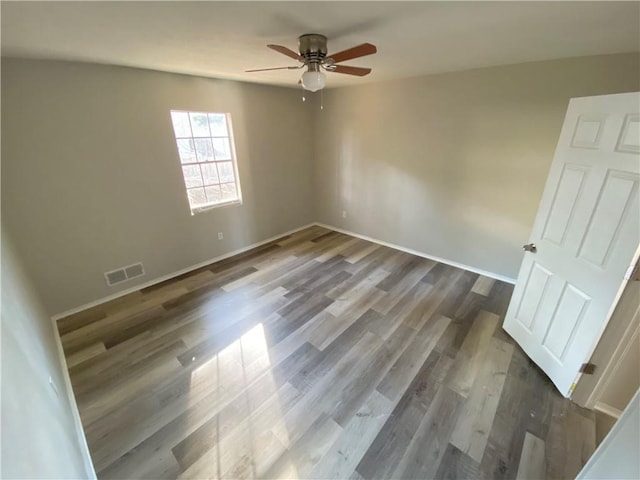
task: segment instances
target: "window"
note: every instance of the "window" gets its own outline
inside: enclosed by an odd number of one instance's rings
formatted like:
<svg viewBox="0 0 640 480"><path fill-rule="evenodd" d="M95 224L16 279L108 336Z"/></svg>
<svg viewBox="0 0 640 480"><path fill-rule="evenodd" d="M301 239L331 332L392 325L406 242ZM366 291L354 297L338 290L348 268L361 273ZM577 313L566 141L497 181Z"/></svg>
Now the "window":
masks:
<svg viewBox="0 0 640 480"><path fill-rule="evenodd" d="M219 206L242 202L229 114L179 111L172 111L171 115L178 152L190 207L192 214Z"/></svg>

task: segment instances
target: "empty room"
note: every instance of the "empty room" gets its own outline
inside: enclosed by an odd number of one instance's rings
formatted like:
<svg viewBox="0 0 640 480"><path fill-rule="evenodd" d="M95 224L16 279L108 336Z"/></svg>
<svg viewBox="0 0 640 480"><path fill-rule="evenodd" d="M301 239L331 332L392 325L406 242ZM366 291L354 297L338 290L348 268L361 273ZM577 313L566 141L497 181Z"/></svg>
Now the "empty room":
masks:
<svg viewBox="0 0 640 480"><path fill-rule="evenodd" d="M640 478L640 58L640 2L205 2L1 2L1 264L2 268L1 477L8 479L543 479Z"/></svg>

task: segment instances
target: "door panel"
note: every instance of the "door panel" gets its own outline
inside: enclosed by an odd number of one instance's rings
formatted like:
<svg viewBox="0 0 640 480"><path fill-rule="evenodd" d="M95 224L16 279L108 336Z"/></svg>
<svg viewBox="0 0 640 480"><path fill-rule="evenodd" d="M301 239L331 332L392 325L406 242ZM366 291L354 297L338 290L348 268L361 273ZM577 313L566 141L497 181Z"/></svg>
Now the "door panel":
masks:
<svg viewBox="0 0 640 480"><path fill-rule="evenodd" d="M636 200L637 184L638 176L630 175L616 171L609 171L605 180L596 205L595 210L578 255L582 259L602 269L606 268L608 259L617 239L620 228L625 224L623 217L628 214L631 206Z"/></svg>
<svg viewBox="0 0 640 480"><path fill-rule="evenodd" d="M550 271L533 261L530 271L527 282L524 287L529 294L521 297L521 301L516 313L516 319L528 330L532 332L535 324L535 320L538 318L539 308L545 297L550 280L553 275Z"/></svg>
<svg viewBox="0 0 640 480"><path fill-rule="evenodd" d="M617 152L638 153L640 152L640 115L636 114L630 114L625 117L624 125L616 149Z"/></svg>
<svg viewBox="0 0 640 480"><path fill-rule="evenodd" d="M604 125L606 121L606 116L594 114L582 115L579 116L575 126L571 146L577 148L598 148L599 146L601 137L604 130Z"/></svg>
<svg viewBox="0 0 640 480"><path fill-rule="evenodd" d="M543 339L542 344L555 358L557 361L562 362L565 356L567 346L571 343L571 339L583 318L591 299L590 297L571 284L565 283L554 313L548 325L548 329Z"/></svg>
<svg viewBox="0 0 640 480"><path fill-rule="evenodd" d="M563 172L555 192L554 199L544 232L542 238L557 244L559 246L563 246L568 228L572 224L573 215L576 210L576 204L582 191L588 171L587 168L578 165L566 164Z"/></svg>
<svg viewBox="0 0 640 480"><path fill-rule="evenodd" d="M510 306L505 319L504 328L548 375L565 396L569 395L582 363L587 360L604 328L624 282L624 274L637 255L640 242L640 200L638 196L638 186L640 179L640 93L571 99L530 241L537 245L537 252L525 254Z"/></svg>

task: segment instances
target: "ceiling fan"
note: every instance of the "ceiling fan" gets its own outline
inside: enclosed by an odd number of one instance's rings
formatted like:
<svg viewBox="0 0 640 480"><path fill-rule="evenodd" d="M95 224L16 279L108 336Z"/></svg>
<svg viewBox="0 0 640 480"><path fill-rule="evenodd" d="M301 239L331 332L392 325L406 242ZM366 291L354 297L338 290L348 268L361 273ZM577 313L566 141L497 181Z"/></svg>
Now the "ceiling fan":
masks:
<svg viewBox="0 0 640 480"><path fill-rule="evenodd" d="M299 54L284 46L270 44L266 46L297 61L302 65L248 70L245 72L254 72L276 70L294 70L306 67L308 69L303 73L300 83L304 89L314 92L322 89L325 85L326 77L322 70L330 72L359 76L364 76L370 73L372 69L359 67L340 65L338 63L377 53L377 48L373 44L365 43L327 56L327 37L319 34L303 34L298 39Z"/></svg>

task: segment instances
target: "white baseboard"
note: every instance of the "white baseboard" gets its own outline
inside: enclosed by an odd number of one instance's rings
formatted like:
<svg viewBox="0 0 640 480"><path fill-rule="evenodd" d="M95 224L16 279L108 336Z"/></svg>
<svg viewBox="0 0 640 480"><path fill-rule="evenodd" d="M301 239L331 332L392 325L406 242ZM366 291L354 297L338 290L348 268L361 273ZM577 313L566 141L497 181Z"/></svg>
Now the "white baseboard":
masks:
<svg viewBox="0 0 640 480"><path fill-rule="evenodd" d="M316 225L316 223L312 223L289 231L287 231L267 239L229 252L224 254L187 267L182 269L129 288L65 311L56 314L51 317L55 322L60 319L100 305L113 300L165 281L222 260L245 252L271 242L280 238L297 232Z"/></svg>
<svg viewBox="0 0 640 480"><path fill-rule="evenodd" d="M56 314L52 316L54 322L60 319L100 305L113 300L195 270L266 244L284 236L292 234L315 225L342 233L414 255L432 260L479 274L491 278L513 284L517 283L515 279L450 260L435 256L388 242L326 224L316 222L285 232L264 240L204 261L199 263L129 288L62 312Z"/></svg>
<svg viewBox="0 0 640 480"><path fill-rule="evenodd" d="M66 360L59 332L55 321L52 317L52 327L58 356L58 360L60 364L64 383L64 393L70 405L77 437L83 455L83 460L88 479L93 480L97 478L96 472L92 461L91 456L76 400L73 390Z"/></svg>
<svg viewBox="0 0 640 480"><path fill-rule="evenodd" d="M383 241L364 235L322 223L315 223L315 225L340 232L352 236L384 246L405 252L410 254L429 259L478 274L484 276L512 284L516 284L516 279L484 270L457 262L450 260L438 257L422 252L391 243Z"/></svg>
<svg viewBox="0 0 640 480"><path fill-rule="evenodd" d="M616 419L618 419L622 413L621 410L602 402L598 401L594 406L594 410L598 411Z"/></svg>

